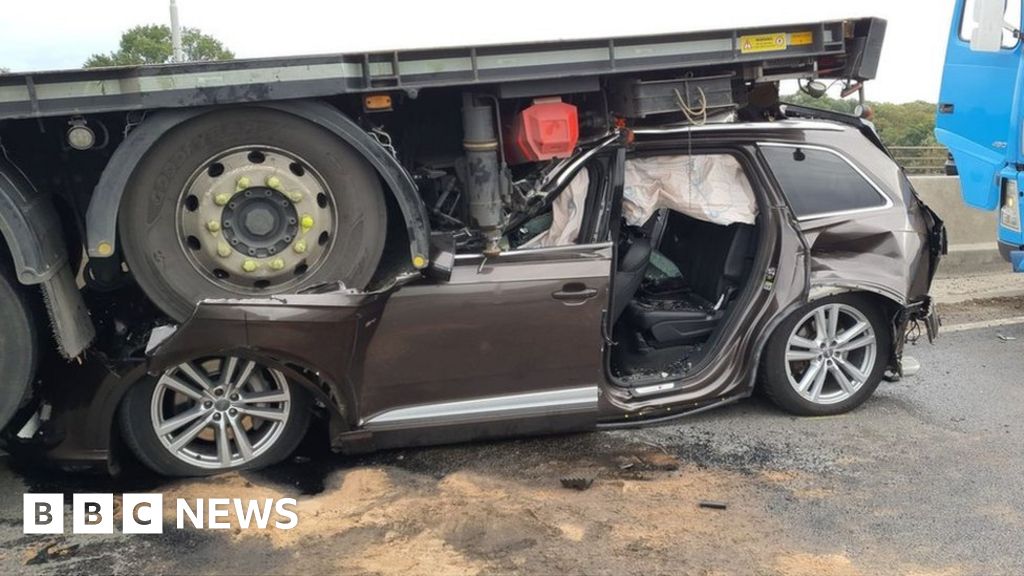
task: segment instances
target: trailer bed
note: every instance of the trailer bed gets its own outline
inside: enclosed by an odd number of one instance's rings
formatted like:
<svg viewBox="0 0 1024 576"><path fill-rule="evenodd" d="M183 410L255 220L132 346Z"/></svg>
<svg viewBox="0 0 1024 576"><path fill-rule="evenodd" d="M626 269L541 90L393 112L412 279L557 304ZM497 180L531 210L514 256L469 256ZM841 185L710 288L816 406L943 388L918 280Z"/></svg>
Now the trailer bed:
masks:
<svg viewBox="0 0 1024 576"><path fill-rule="evenodd" d="M583 40L276 58L24 73L0 75L0 120L319 97L372 92L403 91L413 97L421 90L448 86L497 85L509 88L535 80L599 78L624 73L732 69L748 80L812 77L850 77L860 81L874 77L885 28L884 19L862 19L673 34Z"/></svg>

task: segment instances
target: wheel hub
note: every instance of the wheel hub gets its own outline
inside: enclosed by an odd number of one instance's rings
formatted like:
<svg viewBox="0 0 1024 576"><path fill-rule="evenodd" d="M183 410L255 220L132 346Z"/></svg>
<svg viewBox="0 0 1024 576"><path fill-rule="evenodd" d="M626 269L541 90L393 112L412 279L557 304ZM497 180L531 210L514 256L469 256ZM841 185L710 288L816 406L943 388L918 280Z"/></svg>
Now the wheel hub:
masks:
<svg viewBox="0 0 1024 576"><path fill-rule="evenodd" d="M333 248L338 214L324 180L304 161L286 151L264 147L247 146L226 151L210 159L198 169L180 195L177 219L177 229L181 246L192 265L210 281L233 293L284 292L316 271Z"/></svg>
<svg viewBox="0 0 1024 576"><path fill-rule="evenodd" d="M244 190L228 203L222 213L221 226L225 240L238 252L259 258L266 258L285 250L296 236L299 230L298 214L292 202L280 192L266 187L255 187Z"/></svg>

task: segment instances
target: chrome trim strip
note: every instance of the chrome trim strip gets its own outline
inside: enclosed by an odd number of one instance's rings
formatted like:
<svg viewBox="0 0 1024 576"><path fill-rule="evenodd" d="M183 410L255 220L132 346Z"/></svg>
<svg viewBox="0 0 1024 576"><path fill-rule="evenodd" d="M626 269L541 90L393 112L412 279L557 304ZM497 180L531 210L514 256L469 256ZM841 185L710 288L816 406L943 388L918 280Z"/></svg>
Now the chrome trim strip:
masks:
<svg viewBox="0 0 1024 576"><path fill-rule="evenodd" d="M377 414L361 422L366 429L394 428L426 424L436 425L519 417L524 417L566 412L597 411L598 386L581 387L480 398L421 405L392 409Z"/></svg>
<svg viewBox="0 0 1024 576"><path fill-rule="evenodd" d="M794 149L798 148L816 150L830 153L840 158L861 176L881 197L884 201L883 205L871 207L823 213L810 214L796 217L798 222L802 222L838 216L845 216L885 210L890 208L895 204L890 196L870 177L844 154L837 150L823 146L813 145L767 142L760 142L756 145L761 147L790 148Z"/></svg>
<svg viewBox="0 0 1024 576"><path fill-rule="evenodd" d="M809 130L832 131L840 132L846 130L843 126L829 122L800 120L781 120L770 122L750 122L706 124L701 126L683 126L639 128L632 131L637 135L657 135L713 132L783 130Z"/></svg>
<svg viewBox="0 0 1024 576"><path fill-rule="evenodd" d="M597 250L610 248L614 244L610 241L588 244L574 244L536 248L532 248L520 250L503 251L496 255L489 258L499 258L503 256L513 256L542 254L562 252L577 252L589 250ZM468 253L458 254L454 257L457 261L478 259L485 256L481 253Z"/></svg>

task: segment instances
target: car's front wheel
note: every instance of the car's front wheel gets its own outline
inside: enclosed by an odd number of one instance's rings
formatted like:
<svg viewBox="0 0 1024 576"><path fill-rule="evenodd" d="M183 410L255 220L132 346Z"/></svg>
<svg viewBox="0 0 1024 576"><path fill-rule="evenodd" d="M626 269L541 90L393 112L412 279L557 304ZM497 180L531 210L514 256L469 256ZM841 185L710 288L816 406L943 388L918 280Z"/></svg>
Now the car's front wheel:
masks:
<svg viewBox="0 0 1024 576"><path fill-rule="evenodd" d="M873 299L861 294L842 294L811 302L790 315L774 332L766 348L762 368L762 388L779 407L794 414L815 416L840 414L856 408L870 397L879 384L890 359L891 335L881 309Z"/></svg>
<svg viewBox="0 0 1024 576"><path fill-rule="evenodd" d="M280 371L253 361L232 356L204 358L170 368L157 378L149 378L136 384L126 395L120 408L119 419L123 436L139 460L158 473L170 476L192 476L209 475L237 469L257 469L279 462L293 452L308 427L311 405L309 396L304 389L288 380Z"/></svg>

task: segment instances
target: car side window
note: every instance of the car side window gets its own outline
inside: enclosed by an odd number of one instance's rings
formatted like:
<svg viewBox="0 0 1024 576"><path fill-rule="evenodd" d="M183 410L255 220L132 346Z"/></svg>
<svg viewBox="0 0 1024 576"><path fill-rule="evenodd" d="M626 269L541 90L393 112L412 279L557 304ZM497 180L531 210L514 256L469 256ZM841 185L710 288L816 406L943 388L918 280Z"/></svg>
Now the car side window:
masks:
<svg viewBox="0 0 1024 576"><path fill-rule="evenodd" d="M800 218L881 207L886 204L886 199L878 189L848 161L837 153L822 149L787 145L783 146L761 145L761 151L796 216Z"/></svg>

